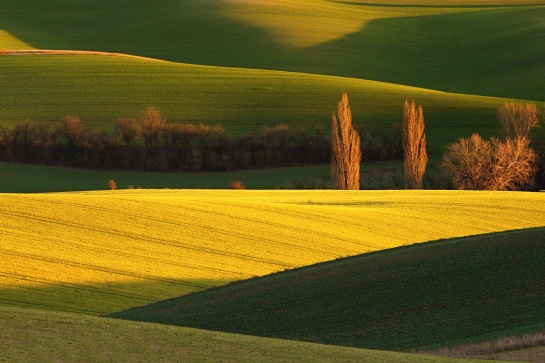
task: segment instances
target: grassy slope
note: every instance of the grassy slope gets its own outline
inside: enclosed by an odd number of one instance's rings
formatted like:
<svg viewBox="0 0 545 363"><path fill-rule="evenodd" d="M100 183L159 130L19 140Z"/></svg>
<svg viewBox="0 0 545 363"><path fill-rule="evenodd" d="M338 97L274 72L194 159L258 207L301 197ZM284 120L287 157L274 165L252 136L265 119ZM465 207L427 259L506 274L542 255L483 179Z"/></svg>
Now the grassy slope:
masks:
<svg viewBox="0 0 545 363"><path fill-rule="evenodd" d="M432 151L441 152L445 145L461 135L468 136L477 130L486 135L497 131L495 109L506 100L495 98L453 94L371 81L296 73L197 66L155 61L114 57L41 55L37 56L12 56L0 57L0 66L5 72L0 81L0 98L4 101L0 112L0 121L4 126L26 120L57 122L66 115L80 116L87 127L111 131L113 122L117 118L133 116L146 107L155 106L171 121L215 124L221 122L233 134L245 134L259 130L265 124L287 123L295 127L303 126L311 133L317 123L323 124L326 134L330 126L330 117L343 90L349 93L355 123L364 123L391 131L392 124L401 122L403 100L414 99L424 105L428 140Z"/></svg>
<svg viewBox="0 0 545 363"><path fill-rule="evenodd" d="M467 342L520 332L545 329L545 269L543 263L545 256L545 228L539 228L429 243L373 253L255 279L170 300L116 314L114 317L281 338L387 350L408 350Z"/></svg>
<svg viewBox="0 0 545 363"><path fill-rule="evenodd" d="M12 362L44 362L48 361L67 362L102 362L106 361L125 362L219 362L322 362L356 362L379 363L387 362L424 363L438 362L447 363L484 362L480 361L449 358L442 358L321 345L214 332L187 328L173 327L69 314L0 307L0 323L2 327L0 334L0 345L2 349L1 361Z"/></svg>
<svg viewBox="0 0 545 363"><path fill-rule="evenodd" d="M231 181L236 180L242 181L246 189L310 189L317 188L326 189L330 179L330 165L315 165L267 169L243 170L228 172L147 172L112 170L94 170L33 165L0 162L0 193L28 193L105 190L110 179L116 181L118 189L140 188L147 189L226 189ZM380 172L389 172L400 176L403 172L403 161L398 161L361 164L361 170L362 176L362 189L379 189L380 185L393 185L387 181L378 185L372 180L373 176ZM432 159L428 166L428 171L436 167L437 161Z"/></svg>
<svg viewBox="0 0 545 363"><path fill-rule="evenodd" d="M86 56L46 56L0 57L0 68L6 76L0 78L0 123L5 126L26 120L56 122L67 114L80 116L93 129L111 130L114 119L133 115L151 105L158 107L170 120L181 122L223 123L234 134L253 132L266 124L286 123L311 129L318 123L329 129L329 119L341 92L349 91L355 121L389 129L391 124L400 122L402 101L407 98L417 100L425 109L428 140L432 153L441 154L446 145L458 137L478 132L486 136L496 132L495 108L505 100L437 92L362 80L366 78L465 93L495 95L542 100L545 68L540 52L544 26L544 7L485 7L375 6L318 0L251 2L210 0L204 1L99 1L90 6L84 1L38 2L34 0L14 1L8 0L0 16L0 45L5 48L20 47L103 50L136 54L192 63L286 70L306 73L288 73L229 68L214 68L141 60ZM309 73L331 74L350 78L323 77Z"/></svg>
<svg viewBox="0 0 545 363"><path fill-rule="evenodd" d="M229 172L195 172L172 173L125 171L113 171L93 170L10 163L0 163L0 193L29 193L75 191L100 190L107 190L107 180L114 179L117 183L118 189L126 189L131 186L135 188L154 189L170 188L175 189L226 189L232 180L241 180L247 189L266 189L285 188L290 185L294 185L299 181L308 183L315 179L330 180L330 170L329 165L320 165L252 170L244 170ZM362 172L378 168L382 169L403 170L402 162L391 162L362 165Z"/></svg>
<svg viewBox="0 0 545 363"><path fill-rule="evenodd" d="M545 225L545 194L527 193L409 192L269 191L144 191L127 191L47 194L0 194L0 245L0 258L3 262L0 272L0 304L6 305L32 306L41 308L97 314L112 312L234 281L366 252L437 239Z"/></svg>
<svg viewBox="0 0 545 363"><path fill-rule="evenodd" d="M54 3L31 0L6 0L0 15L0 27L13 36L37 48L102 50L142 55L188 63L297 71L377 80L455 92L490 95L543 101L544 82L537 82L545 73L545 67L540 50L545 42L544 7L512 6L520 3L503 1L469 2L457 1L458 6L389 6L318 0L278 1L186 0L181 2L170 0L151 1L145 0L95 1L92 7L85 1L62 0ZM430 3L417 1L400 1L402 5ZM507 4L507 8L485 7L491 4ZM469 5L482 4L483 8L459 6L464 3Z"/></svg>

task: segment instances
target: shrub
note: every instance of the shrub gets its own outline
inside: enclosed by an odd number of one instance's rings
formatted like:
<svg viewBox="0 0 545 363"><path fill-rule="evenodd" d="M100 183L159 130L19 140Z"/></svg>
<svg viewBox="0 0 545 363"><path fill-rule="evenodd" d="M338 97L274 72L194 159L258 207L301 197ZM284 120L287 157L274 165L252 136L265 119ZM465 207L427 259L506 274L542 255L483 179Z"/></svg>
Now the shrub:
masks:
<svg viewBox="0 0 545 363"><path fill-rule="evenodd" d="M111 179L110 179L107 184L108 185L108 189L111 190L116 190L117 188L117 184L115 180Z"/></svg>
<svg viewBox="0 0 545 363"><path fill-rule="evenodd" d="M234 180L230 182L228 186L229 188L230 189L241 190L245 189L243 182L236 180Z"/></svg>

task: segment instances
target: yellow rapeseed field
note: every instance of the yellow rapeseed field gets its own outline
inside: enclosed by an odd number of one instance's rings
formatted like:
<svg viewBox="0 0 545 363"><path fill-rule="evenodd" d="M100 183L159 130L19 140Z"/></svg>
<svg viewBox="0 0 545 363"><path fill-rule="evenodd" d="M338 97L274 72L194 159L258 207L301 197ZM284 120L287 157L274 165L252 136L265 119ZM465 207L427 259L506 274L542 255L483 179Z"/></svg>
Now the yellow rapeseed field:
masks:
<svg viewBox="0 0 545 363"><path fill-rule="evenodd" d="M155 190L129 190L123 191L34 194L0 194L0 304L104 314L218 285L350 255L432 240L545 225L545 193L434 191L345 191Z"/></svg>

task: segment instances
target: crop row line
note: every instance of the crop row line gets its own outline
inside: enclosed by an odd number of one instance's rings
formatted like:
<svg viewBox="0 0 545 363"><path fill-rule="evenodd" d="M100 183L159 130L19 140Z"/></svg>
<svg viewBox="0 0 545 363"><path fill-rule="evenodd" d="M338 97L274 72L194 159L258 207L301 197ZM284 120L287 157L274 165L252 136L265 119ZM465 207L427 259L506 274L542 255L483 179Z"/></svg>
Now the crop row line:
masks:
<svg viewBox="0 0 545 363"><path fill-rule="evenodd" d="M129 271L116 269L111 267L109 268L99 266L85 263L80 263L64 259L33 255L29 253L21 253L4 249L5 248L0 247L0 251L2 254L20 257L41 262L47 262L55 264L62 264L68 266L98 271L110 274L134 278L151 281L158 281L158 282L180 286L195 288L205 288L207 285L200 284L163 277L151 276Z"/></svg>
<svg viewBox="0 0 545 363"><path fill-rule="evenodd" d="M77 230L85 230L119 236L124 238L148 242L152 242L163 245L194 251L201 253L205 252L214 255L220 255L228 257L236 257L270 265L275 265L285 268L290 266L278 261L227 251L205 247L195 247L184 244L177 240L170 240L149 236L146 239L134 234L111 229L107 230L79 223L54 220L39 216L33 215L26 213L18 213L6 211L2 211L2 214L22 219L28 219L51 224L56 224L73 228ZM218 233L217 230L211 227L192 225L188 223L178 223L181 225L197 228ZM233 232L229 233L223 231L219 234L229 235L250 240L247 236ZM158 218L152 220L160 221ZM229 270L224 272L232 273ZM237 274L243 275L241 272Z"/></svg>

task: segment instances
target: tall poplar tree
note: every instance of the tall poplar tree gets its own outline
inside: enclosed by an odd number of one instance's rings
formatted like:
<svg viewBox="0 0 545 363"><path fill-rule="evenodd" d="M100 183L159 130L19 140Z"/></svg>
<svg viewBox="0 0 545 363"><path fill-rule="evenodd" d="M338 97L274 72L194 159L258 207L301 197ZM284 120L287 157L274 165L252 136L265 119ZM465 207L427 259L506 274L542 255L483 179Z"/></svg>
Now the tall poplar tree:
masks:
<svg viewBox="0 0 545 363"><path fill-rule="evenodd" d="M413 100L410 104L407 99L404 104L402 131L402 139L404 154L404 160L405 180L406 188L411 189L421 189L423 185L423 176L425 172L428 159L426 148L426 136L424 130L425 127L422 106L416 107Z"/></svg>
<svg viewBox="0 0 545 363"><path fill-rule="evenodd" d="M332 181L336 189L351 190L359 190L360 184L360 164L361 160L360 139L359 135L352 125L352 116L347 93L343 93L338 105L337 111L333 113L332 120L332 143L331 166L331 173Z"/></svg>

